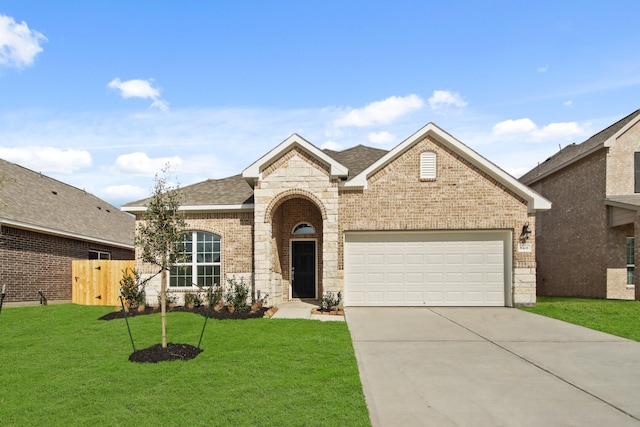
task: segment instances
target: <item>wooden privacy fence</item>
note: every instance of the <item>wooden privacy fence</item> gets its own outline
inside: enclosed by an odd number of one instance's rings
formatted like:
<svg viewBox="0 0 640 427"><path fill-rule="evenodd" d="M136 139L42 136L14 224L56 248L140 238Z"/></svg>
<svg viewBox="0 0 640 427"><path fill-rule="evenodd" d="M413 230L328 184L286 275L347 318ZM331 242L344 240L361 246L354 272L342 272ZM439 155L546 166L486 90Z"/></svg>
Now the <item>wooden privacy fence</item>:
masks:
<svg viewBox="0 0 640 427"><path fill-rule="evenodd" d="M120 304L118 293L119 283L123 275L123 270L128 269L133 270L135 267L135 261L131 260L122 261L108 260L72 260L72 302L77 304L86 305L99 305L114 306Z"/></svg>

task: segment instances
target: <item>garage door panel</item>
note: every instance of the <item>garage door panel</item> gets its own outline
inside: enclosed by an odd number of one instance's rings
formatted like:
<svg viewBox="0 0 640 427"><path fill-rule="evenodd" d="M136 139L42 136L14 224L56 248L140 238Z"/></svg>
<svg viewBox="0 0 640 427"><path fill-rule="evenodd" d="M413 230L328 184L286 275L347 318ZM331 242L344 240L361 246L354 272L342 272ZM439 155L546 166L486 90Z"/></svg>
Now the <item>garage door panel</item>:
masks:
<svg viewBox="0 0 640 427"><path fill-rule="evenodd" d="M391 285L402 285L405 279L404 278L404 274L401 272L388 272L386 275L386 284Z"/></svg>
<svg viewBox="0 0 640 427"><path fill-rule="evenodd" d="M372 233L347 233L345 239L345 305L442 306L478 306L482 305L505 306L505 254L510 254L510 232L394 233Z"/></svg>
<svg viewBox="0 0 640 427"><path fill-rule="evenodd" d="M386 264L390 266L399 266L404 267L405 263L405 258L404 254L400 253L401 254L388 254L386 257Z"/></svg>

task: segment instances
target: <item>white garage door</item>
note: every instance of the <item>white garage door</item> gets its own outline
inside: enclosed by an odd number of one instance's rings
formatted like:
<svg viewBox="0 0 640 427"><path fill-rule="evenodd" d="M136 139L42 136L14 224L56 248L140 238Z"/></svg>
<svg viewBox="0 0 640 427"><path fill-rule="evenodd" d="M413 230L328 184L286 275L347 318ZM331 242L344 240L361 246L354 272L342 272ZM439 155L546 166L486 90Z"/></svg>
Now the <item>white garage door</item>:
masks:
<svg viewBox="0 0 640 427"><path fill-rule="evenodd" d="M350 306L504 306L508 277L505 273L505 261L511 253L511 233L504 231L472 231L464 232L345 232L345 305Z"/></svg>

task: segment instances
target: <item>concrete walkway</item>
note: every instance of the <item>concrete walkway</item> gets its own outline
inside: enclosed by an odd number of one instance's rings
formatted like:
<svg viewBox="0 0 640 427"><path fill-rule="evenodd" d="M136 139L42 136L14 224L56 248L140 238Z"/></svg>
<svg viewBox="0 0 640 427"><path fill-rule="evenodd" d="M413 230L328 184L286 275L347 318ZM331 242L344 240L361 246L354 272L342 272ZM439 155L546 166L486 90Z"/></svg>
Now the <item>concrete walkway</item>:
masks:
<svg viewBox="0 0 640 427"><path fill-rule="evenodd" d="M348 307L346 311L346 318L353 341L363 387L373 426L640 426L640 343L510 308L372 308Z"/></svg>
<svg viewBox="0 0 640 427"><path fill-rule="evenodd" d="M294 301L292 302L286 302L278 305L278 311L273 315L272 319L307 319L325 321L345 321L344 316L332 315L324 315L312 314L310 310L319 306L305 302Z"/></svg>

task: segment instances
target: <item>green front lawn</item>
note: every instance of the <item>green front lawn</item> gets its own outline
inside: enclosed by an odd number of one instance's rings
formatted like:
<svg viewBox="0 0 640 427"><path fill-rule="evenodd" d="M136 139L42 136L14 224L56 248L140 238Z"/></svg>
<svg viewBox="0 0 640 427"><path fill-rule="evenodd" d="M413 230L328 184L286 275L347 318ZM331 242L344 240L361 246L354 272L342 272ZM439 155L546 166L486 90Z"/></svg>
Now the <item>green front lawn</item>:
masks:
<svg viewBox="0 0 640 427"><path fill-rule="evenodd" d="M100 317L111 308L70 305L45 306L3 309L0 315L0 417L2 425L39 426L65 425L110 426L313 426L332 425L366 426L370 425L353 349L346 323L279 319L209 320L202 344L203 352L193 360L152 364L138 364L127 361L132 350L124 319L101 321ZM193 313L168 313L168 342L197 345L204 318ZM160 342L160 314L129 318L137 350Z"/></svg>
<svg viewBox="0 0 640 427"><path fill-rule="evenodd" d="M523 308L523 310L558 319L575 324L633 340L640 341L640 301L629 301L586 299L559 297L539 297L535 307Z"/></svg>

